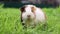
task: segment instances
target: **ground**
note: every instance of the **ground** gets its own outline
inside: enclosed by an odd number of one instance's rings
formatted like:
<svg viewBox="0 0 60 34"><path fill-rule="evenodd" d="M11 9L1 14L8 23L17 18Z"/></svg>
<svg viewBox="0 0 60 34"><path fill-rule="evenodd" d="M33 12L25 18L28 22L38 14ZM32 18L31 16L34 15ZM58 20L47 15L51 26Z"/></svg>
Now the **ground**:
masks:
<svg viewBox="0 0 60 34"><path fill-rule="evenodd" d="M32 29L27 28L27 31L26 29L22 29L24 28L22 27L20 19L21 19L20 16L20 12L19 8L3 8L3 4L0 4L0 34L60 34L60 7L58 8L42 8L45 13L46 13L47 17L47 25L49 27L45 30L43 30L41 24L39 27L39 24L36 28Z"/></svg>

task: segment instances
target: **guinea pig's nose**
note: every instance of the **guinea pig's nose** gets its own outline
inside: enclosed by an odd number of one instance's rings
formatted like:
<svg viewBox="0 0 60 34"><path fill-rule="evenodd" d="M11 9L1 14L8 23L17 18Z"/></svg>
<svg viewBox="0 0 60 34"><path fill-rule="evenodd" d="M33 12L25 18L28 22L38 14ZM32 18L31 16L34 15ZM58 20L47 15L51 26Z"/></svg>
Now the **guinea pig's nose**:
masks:
<svg viewBox="0 0 60 34"><path fill-rule="evenodd" d="M27 15L27 17L30 17L30 15Z"/></svg>

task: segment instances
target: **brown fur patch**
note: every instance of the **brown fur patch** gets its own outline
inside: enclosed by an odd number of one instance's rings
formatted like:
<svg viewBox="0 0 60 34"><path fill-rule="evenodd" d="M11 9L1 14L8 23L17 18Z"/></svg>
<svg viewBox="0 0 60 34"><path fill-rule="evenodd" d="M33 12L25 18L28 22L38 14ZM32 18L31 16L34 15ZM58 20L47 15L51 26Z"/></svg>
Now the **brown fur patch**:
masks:
<svg viewBox="0 0 60 34"><path fill-rule="evenodd" d="M35 12L36 8L35 7L31 7L33 14Z"/></svg>

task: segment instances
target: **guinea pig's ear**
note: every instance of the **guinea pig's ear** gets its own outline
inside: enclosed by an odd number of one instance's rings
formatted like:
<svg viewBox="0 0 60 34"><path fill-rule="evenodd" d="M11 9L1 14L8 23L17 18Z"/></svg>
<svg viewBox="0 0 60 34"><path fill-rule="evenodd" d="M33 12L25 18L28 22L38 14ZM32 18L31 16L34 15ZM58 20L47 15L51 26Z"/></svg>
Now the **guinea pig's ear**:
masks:
<svg viewBox="0 0 60 34"><path fill-rule="evenodd" d="M20 8L20 11L23 12L25 11L25 6L24 6Z"/></svg>

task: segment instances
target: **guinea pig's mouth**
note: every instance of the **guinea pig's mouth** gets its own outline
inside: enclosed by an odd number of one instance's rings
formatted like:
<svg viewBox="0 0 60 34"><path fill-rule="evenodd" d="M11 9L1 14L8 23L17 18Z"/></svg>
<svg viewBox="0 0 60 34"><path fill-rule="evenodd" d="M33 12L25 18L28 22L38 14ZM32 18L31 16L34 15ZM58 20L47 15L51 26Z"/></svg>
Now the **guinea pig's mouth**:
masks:
<svg viewBox="0 0 60 34"><path fill-rule="evenodd" d="M29 18L26 19L28 20L25 20L30 22L34 19Z"/></svg>
<svg viewBox="0 0 60 34"><path fill-rule="evenodd" d="M26 19L29 21L31 21L35 19L31 17Z"/></svg>
<svg viewBox="0 0 60 34"><path fill-rule="evenodd" d="M33 19L34 18L28 17L27 18L28 22L29 21Z"/></svg>
<svg viewBox="0 0 60 34"><path fill-rule="evenodd" d="M27 20L31 20L30 16L29 18L28 16Z"/></svg>

